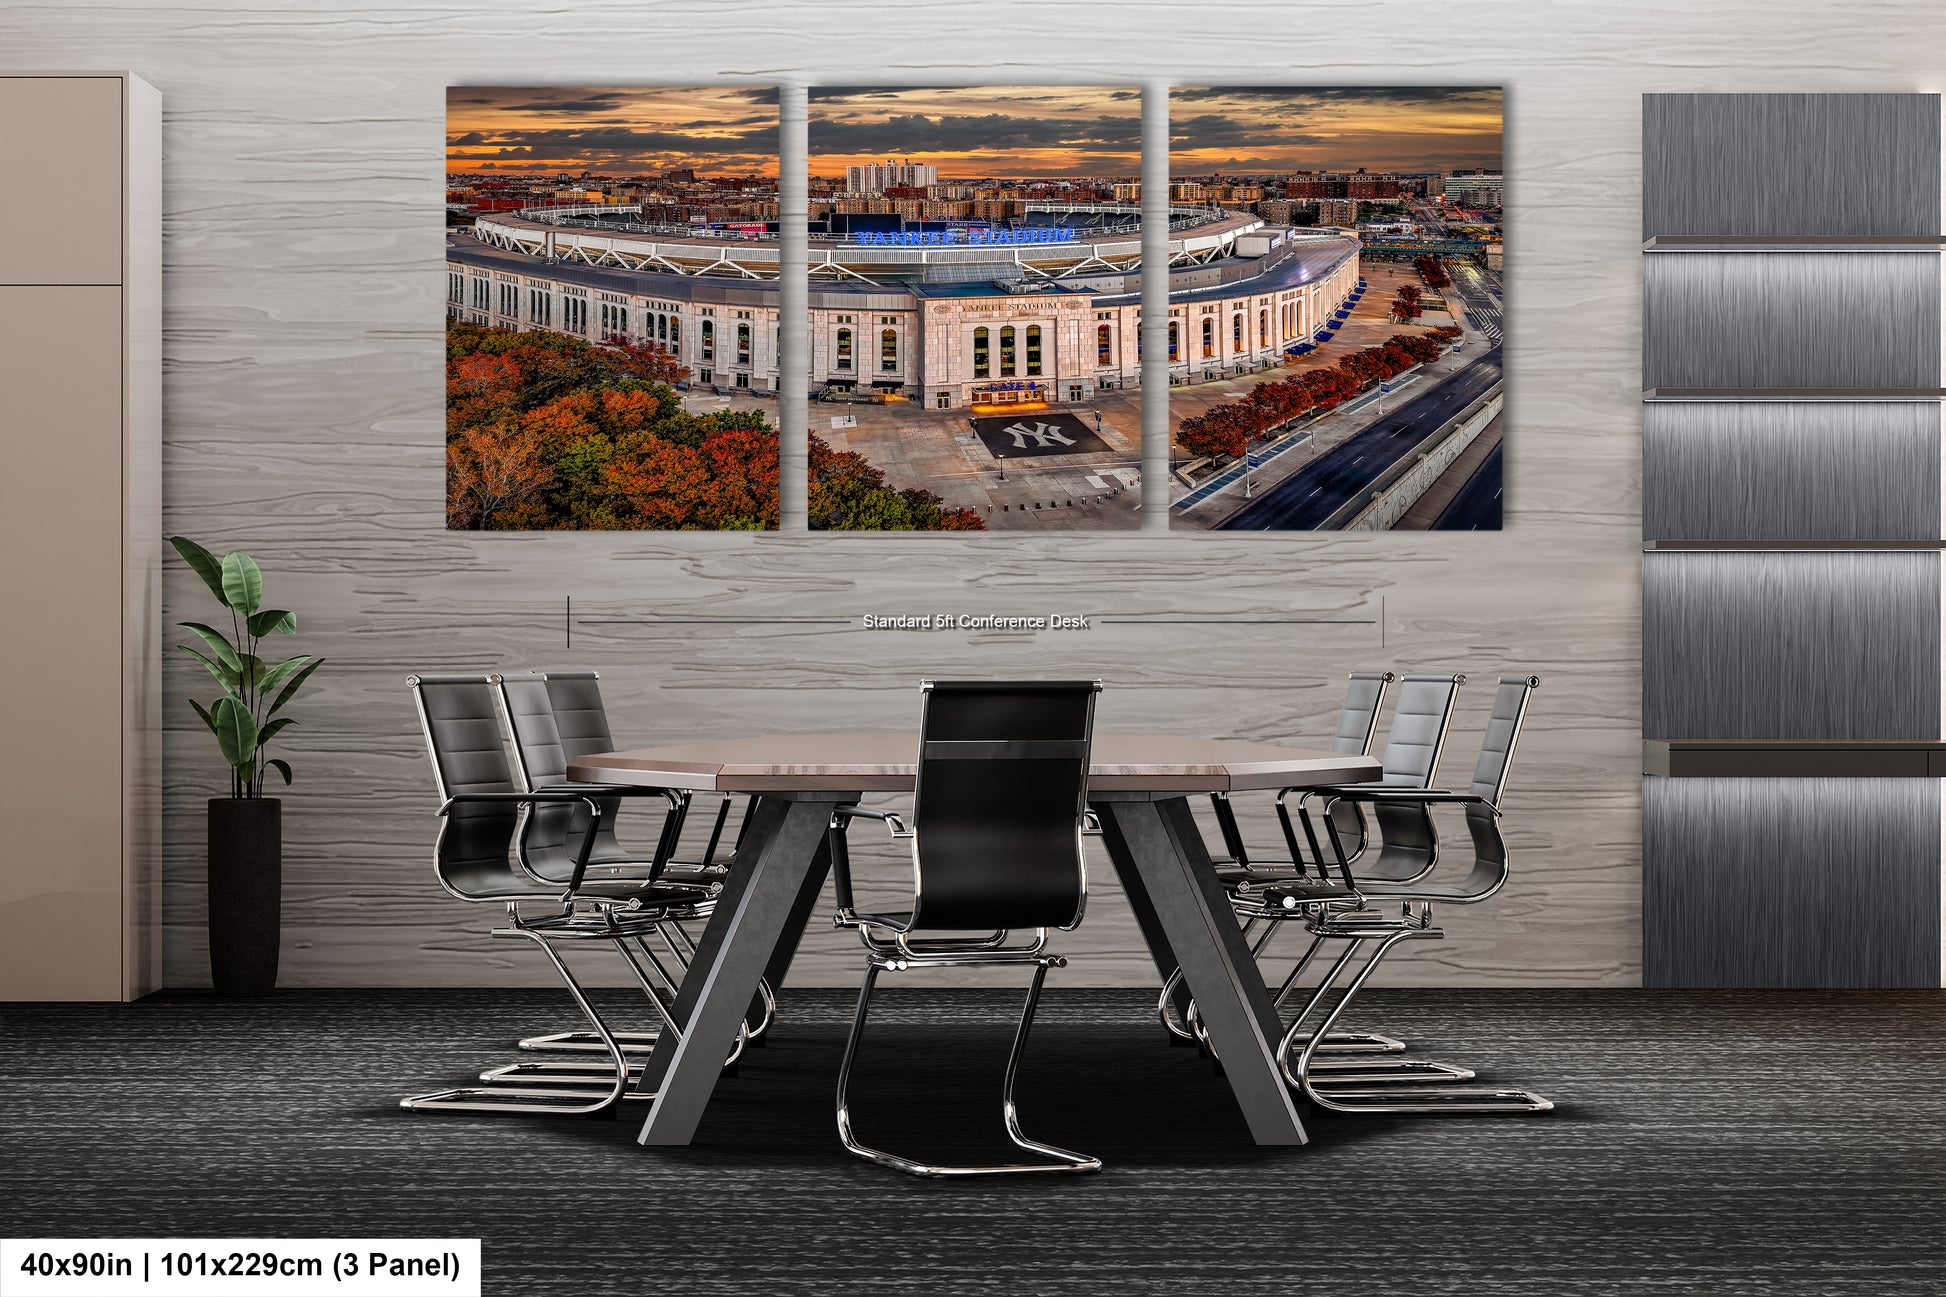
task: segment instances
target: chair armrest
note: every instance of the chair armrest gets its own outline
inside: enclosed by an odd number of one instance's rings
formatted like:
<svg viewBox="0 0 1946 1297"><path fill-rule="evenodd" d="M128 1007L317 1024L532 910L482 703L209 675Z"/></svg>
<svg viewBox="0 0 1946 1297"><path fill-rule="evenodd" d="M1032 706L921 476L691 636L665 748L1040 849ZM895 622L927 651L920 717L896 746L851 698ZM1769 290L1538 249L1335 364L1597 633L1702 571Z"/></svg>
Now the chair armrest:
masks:
<svg viewBox="0 0 1946 1297"><path fill-rule="evenodd" d="M1501 814L1500 809L1488 799L1477 794L1438 789L1373 788L1368 789L1349 788L1333 793L1335 799L1377 804L1392 803L1480 805L1487 808L1497 819Z"/></svg>
<svg viewBox="0 0 1946 1297"><path fill-rule="evenodd" d="M466 803L491 803L510 804L543 803L553 804L579 802L598 813L598 806L589 794L558 789L544 791L524 792L481 792L461 793L450 796L440 805L437 814L445 817L454 806Z"/></svg>
<svg viewBox="0 0 1946 1297"><path fill-rule="evenodd" d="M661 797L675 807L682 804L682 796L679 791L667 788L635 785L624 785L565 781L558 783L544 785L536 789L535 793L569 793L582 796L598 794L603 797Z"/></svg>
<svg viewBox="0 0 1946 1297"><path fill-rule="evenodd" d="M1103 831L1102 825L1099 815L1092 810L1085 810L1082 814L1082 831L1085 836L1101 836Z"/></svg>
<svg viewBox="0 0 1946 1297"><path fill-rule="evenodd" d="M446 817L454 806L467 803L512 804L568 804L579 802L589 809L591 817L588 830L582 834L581 841L575 852L573 871L567 886L567 898L570 903L581 888L597 832L604 819L605 810L593 794L562 789L549 789L530 792L483 792L454 794L443 801L437 813Z"/></svg>
<svg viewBox="0 0 1946 1297"><path fill-rule="evenodd" d="M885 823L893 838L911 838L914 832L896 812L870 810L854 806L836 808L833 814L834 827L841 829L853 818L864 818L878 820Z"/></svg>

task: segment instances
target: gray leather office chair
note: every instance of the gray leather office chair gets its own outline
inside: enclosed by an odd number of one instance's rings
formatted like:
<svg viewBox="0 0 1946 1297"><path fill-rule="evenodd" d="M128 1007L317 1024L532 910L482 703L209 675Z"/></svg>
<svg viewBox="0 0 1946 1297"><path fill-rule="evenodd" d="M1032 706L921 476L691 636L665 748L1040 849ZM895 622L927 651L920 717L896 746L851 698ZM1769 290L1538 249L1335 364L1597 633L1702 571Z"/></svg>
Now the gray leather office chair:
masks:
<svg viewBox="0 0 1946 1297"><path fill-rule="evenodd" d="M1049 929L1071 930L1081 921L1087 896L1082 837L1089 820L1086 799L1096 682L927 682L911 825L894 813L845 808L835 814L831 841L840 926L856 927L868 952L866 972L837 1084L837 1124L842 1143L855 1156L922 1176L1098 1171L1100 1160L1028 1138L1019 1127L1015 1082L1047 971L1066 962L1047 951ZM1034 971L1005 1072L1001 1113L1012 1143L1047 1160L997 1165L948 1165L909 1158L866 1146L855 1135L847 1094L877 977L881 972L972 964L1032 964ZM866 913L855 909L844 829L859 817L880 820L911 849L915 880L910 905L898 912ZM1033 930L1032 939L1013 940L1020 930Z"/></svg>
<svg viewBox="0 0 1946 1297"><path fill-rule="evenodd" d="M1387 787L1428 788L1437 774L1463 673L1420 673L1403 676L1381 759L1382 781ZM1218 871L1252 941L1252 955L1261 963L1285 919L1302 916L1262 904L1263 890L1275 887L1284 901L1305 888L1324 898L1341 884L1327 872L1322 852L1314 841L1307 858L1286 802L1293 788L1278 795L1276 809L1290 857ZM1436 857L1437 833L1430 817L1395 809L1373 815L1381 834L1377 868L1388 875L1422 862L1427 869ZM1368 753L1386 688L1395 678L1391 673L1355 673L1333 746L1335 751ZM1299 804L1307 813L1315 802L1320 816L1330 819L1351 859L1361 859L1371 839L1361 803L1335 797L1336 788L1301 790L1311 794ZM1468 1077L1466 1070L1427 1060L1398 1059L1381 1062L1320 1064L1317 1074L1336 1073L1362 1081L1374 1078ZM1176 1006L1178 973L1164 989L1157 1011L1166 1028L1209 1049L1192 1004ZM1396 1037L1370 1032L1335 1032L1319 1046L1324 1053L1403 1053L1407 1044ZM1274 997L1280 1007L1291 997L1309 961L1309 952L1294 965ZM1183 1022L1172 1022L1170 1008L1181 1007Z"/></svg>
<svg viewBox="0 0 1946 1297"><path fill-rule="evenodd" d="M621 1046L574 977L556 946L571 942L602 942L620 952L668 1030L676 1030L664 1000L631 949L663 922L705 914L709 895L697 887L668 885L656 877L596 879L588 875L588 858L596 835L585 831L568 848L568 877L552 882L521 869L514 844L526 811L580 805L590 825L599 827L605 807L584 789L527 790L518 787L501 735L493 685L486 675L425 675L407 677L431 758L442 824L434 852L435 876L446 892L466 902L505 905L508 924L491 935L533 941L562 979L611 1062L584 1065L575 1076L544 1084L488 1072L482 1084L409 1097L400 1103L408 1109L593 1115L610 1110L626 1096L630 1070ZM658 789L623 795L665 796Z"/></svg>
<svg viewBox="0 0 1946 1297"><path fill-rule="evenodd" d="M1397 678L1391 671L1356 671L1349 674L1349 683L1330 750L1338 754L1369 755L1387 693ZM1248 881L1252 873L1248 848L1238 828L1236 818L1227 793L1211 793L1212 805L1227 855L1214 857L1219 878L1230 884ZM1344 839L1362 851L1366 833L1363 815L1356 803L1347 803L1332 810Z"/></svg>
<svg viewBox="0 0 1946 1297"><path fill-rule="evenodd" d="M1526 1090L1485 1090L1447 1084L1376 1089L1343 1088L1343 1082L1320 1086L1313 1073L1318 1044L1393 947L1404 940L1443 938L1443 931L1432 924L1433 903L1475 904L1494 896L1507 883L1511 858L1500 827L1502 800L1531 695L1540 683L1537 676L1501 676L1470 786L1465 792L1383 786L1345 789L1338 795L1370 806L1382 823L1386 813L1409 810L1430 819L1435 806L1461 806L1473 848L1470 872L1457 883L1436 883L1423 873L1407 880L1371 879L1347 866L1331 820L1325 822L1334 871L1357 899L1318 901L1306 893L1266 892L1265 903L1301 912L1315 940L1303 959L1308 964L1324 940L1340 940L1346 945L1278 1045L1286 1078L1321 1107L1335 1111L1369 1113L1526 1113L1551 1110L1552 1102ZM1361 948L1375 947L1307 1039L1303 1025L1316 1015ZM1386 918L1372 906L1387 901L1401 902L1399 918ZM1294 1065L1289 1055L1304 1040Z"/></svg>

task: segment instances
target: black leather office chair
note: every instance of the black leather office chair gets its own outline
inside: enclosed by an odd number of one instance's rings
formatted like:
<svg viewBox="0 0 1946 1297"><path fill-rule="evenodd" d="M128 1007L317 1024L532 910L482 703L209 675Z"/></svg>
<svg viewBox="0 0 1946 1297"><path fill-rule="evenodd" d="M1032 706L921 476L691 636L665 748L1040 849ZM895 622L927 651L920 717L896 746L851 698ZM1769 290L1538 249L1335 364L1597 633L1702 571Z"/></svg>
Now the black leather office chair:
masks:
<svg viewBox="0 0 1946 1297"><path fill-rule="evenodd" d="M649 856L628 849L617 839L616 822L624 798L603 788L571 783L567 778L568 762L588 754L615 751L596 674L591 671L504 672L491 677L512 739L516 773L524 790L563 789L590 793L606 813L597 826L589 860L590 878L654 877L665 883L712 889L719 886L726 871L714 858L731 799L723 798L702 862L684 862L674 859L692 798L687 791L674 792L675 805L664 807L655 829L656 845ZM530 874L547 881L561 880L571 843L578 843L589 821L586 806L541 804L527 809L516 838L519 862ZM569 1031L529 1037L518 1042L522 1050L584 1052L605 1048L591 1032ZM671 920L655 929L679 969L686 969L696 945L680 922ZM760 1038L774 1017L774 996L764 984L737 1052L746 1041ZM652 1051L658 1031L615 1032L627 1053ZM651 949L638 950L674 993L678 984ZM556 1071L556 1067L537 1065L501 1071L536 1076Z"/></svg>
<svg viewBox="0 0 1946 1297"><path fill-rule="evenodd" d="M1391 671L1351 671L1331 749L1336 754L1369 755L1387 694L1397 678ZM1227 855L1214 858L1219 876L1227 885L1249 881L1252 871L1248 848L1241 834L1227 793L1211 793L1212 804ZM1344 840L1362 851L1366 832L1363 814L1355 802L1332 808Z"/></svg>
<svg viewBox="0 0 1946 1297"><path fill-rule="evenodd" d="M1321 1088L1313 1073L1318 1044L1393 947L1403 940L1443 938L1443 931L1431 924L1433 903L1473 904L1495 895L1507 882L1511 857L1500 828L1501 803L1531 695L1540 682L1537 676L1508 676L1500 679L1470 786L1466 792L1381 786L1344 788L1337 795L1369 805L1383 824L1386 814L1407 811L1430 820L1433 808L1444 805L1462 806L1473 850L1467 877L1455 884L1433 883L1424 873L1401 882L1350 871L1330 820L1325 823L1334 871L1358 899L1319 901L1305 893L1266 892L1265 903L1301 911L1314 938L1306 963L1325 940L1342 940L1346 945L1280 1042L1279 1055L1287 1078L1319 1106L1336 1111L1371 1113L1519 1113L1551 1110L1552 1102L1526 1090L1484 1090L1444 1084L1412 1088L1346 1089L1341 1077ZM1368 944L1375 948L1306 1040L1301 1034L1361 949ZM1400 901L1401 916L1389 919L1372 908L1374 902ZM1293 1065L1289 1054L1302 1038L1305 1042Z"/></svg>
<svg viewBox="0 0 1946 1297"><path fill-rule="evenodd" d="M568 847L568 877L554 882L523 871L514 846L525 811L581 805L591 825L599 826L606 808L585 789L526 790L519 788L502 739L493 686L487 675L417 675L408 678L432 762L442 821L434 855L436 877L446 891L463 901L505 905L508 923L491 935L529 940L539 947L564 982L611 1062L584 1065L561 1085L487 1073L482 1086L444 1090L401 1100L408 1109L570 1114L607 1112L625 1097L630 1071L622 1048L565 963L556 944L577 941L604 942L620 952L668 1030L676 1030L663 999L631 949L663 922L705 914L710 898L701 888L669 885L654 877L595 879L588 875L588 857L596 834L584 832ZM620 794L661 796L673 806L673 797L652 789Z"/></svg>
<svg viewBox="0 0 1946 1297"><path fill-rule="evenodd" d="M1391 671L1359 671L1351 673L1332 745L1333 752L1362 755L1369 753L1387 692L1396 678ZM1219 879L1230 889L1258 878L1272 879L1290 876L1292 866L1287 860L1264 867L1253 866L1227 793L1211 793L1211 802L1226 853L1211 855ZM1182 992L1182 970L1176 969L1165 979L1157 1009L1159 1021L1172 1037L1172 1043L1194 1043L1200 1038L1190 1019L1190 1003ZM1404 1043L1389 1038L1346 1035L1334 1045L1349 1049L1404 1050ZM1362 844L1365 830L1362 813L1352 805L1343 825ZM1253 955L1259 955L1268 934L1253 947ZM1253 929L1254 920L1245 920L1246 937ZM1179 1022L1172 1009L1181 1011L1184 1019Z"/></svg>
<svg viewBox="0 0 1946 1297"><path fill-rule="evenodd" d="M832 845L839 925L857 928L868 952L866 973L837 1083L837 1126L845 1148L857 1156L914 1174L940 1176L1099 1170L1100 1160L1030 1139L1020 1129L1014 1095L1016 1079L1047 970L1066 961L1046 952L1049 929L1071 930L1081 921L1087 896L1082 837L1090 817L1085 803L1097 682L930 682L925 683L920 747L911 825L893 813L844 808L834 818ZM1035 968L1005 1072L1002 1107L1006 1131L1014 1144L1049 1161L965 1166L925 1162L868 1147L855 1136L846 1092L880 972L968 964L1030 964ZM911 848L915 879L910 908L890 913L862 913L855 909L843 829L855 818L878 819ZM1034 930L1031 940L1014 941L1020 930Z"/></svg>

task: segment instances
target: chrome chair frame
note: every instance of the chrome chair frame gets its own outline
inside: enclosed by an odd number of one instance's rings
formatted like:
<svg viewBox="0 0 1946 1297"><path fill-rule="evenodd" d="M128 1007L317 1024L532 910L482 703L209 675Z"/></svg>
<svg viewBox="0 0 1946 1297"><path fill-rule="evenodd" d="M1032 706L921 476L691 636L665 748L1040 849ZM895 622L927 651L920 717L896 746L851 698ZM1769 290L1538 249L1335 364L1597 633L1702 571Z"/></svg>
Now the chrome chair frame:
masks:
<svg viewBox="0 0 1946 1297"><path fill-rule="evenodd" d="M605 802L631 795L635 790L621 786L582 784L566 779L567 762L588 752L608 750L612 745L599 692L599 674L592 671L526 671L489 674L520 786L528 790L557 789L598 793ZM683 862L674 858L693 798L688 790L654 790L670 800L651 857L645 860L624 847L614 833L613 807L605 825L596 829L590 864L603 878L656 880L668 885L718 889L727 870L713 861L732 798L723 796L702 862ZM607 1046L595 1032L572 1030L522 1038L517 1047L536 1052L603 1052ZM594 715L593 731L574 740L560 730L556 696L562 689L585 684L591 695L580 710ZM579 1076L594 1064L523 1063L500 1069L491 1075L545 1082L555 1075ZM535 811L524 811L515 838L520 866L539 881L557 881L534 858ZM686 972L695 944L680 922L672 921L654 930L680 971ZM746 1044L756 1043L774 1019L775 999L767 983L762 983L754 1019L732 1053L732 1066ZM626 1053L642 1055L654 1050L661 1028L613 1032ZM646 936L634 939L672 996L678 991L680 976L671 976L646 945ZM541 704L516 705L513 689L539 687Z"/></svg>
<svg viewBox="0 0 1946 1297"><path fill-rule="evenodd" d="M649 1098L625 1093L630 1072L623 1049L553 943L594 940L607 941L620 952L668 1030L677 1030L661 994L630 949L631 942L647 953L640 939L663 924L707 913L708 899L702 891L656 885L652 880L592 880L587 877L589 857L609 804L609 789L516 790L496 715L490 703L435 723L427 708L426 687L480 690L484 703L491 686L487 675L408 676L440 799L441 831L434 850L435 879L458 900L505 903L509 922L491 933L495 938L525 938L540 946L592 1028L610 1062L562 1087L532 1085L522 1078L407 1097L400 1106L414 1110L596 1115L611 1112L623 1098ZM586 827L572 847L570 876L564 880L538 880L518 868L513 836L524 813L549 804L581 805L590 812ZM449 726L466 728L477 746L449 751L438 734ZM464 759L473 762L468 784L507 786L454 788L446 764ZM489 811L484 820L463 831L455 828L463 812ZM535 917L521 913L522 904L547 903L557 909ZM630 795L661 796L666 790L642 789ZM511 816L490 815L494 806L507 808ZM460 835L470 839L449 849L449 841ZM482 725L492 728L491 739L477 732Z"/></svg>
<svg viewBox="0 0 1946 1297"><path fill-rule="evenodd" d="M1374 805L1414 804L1428 813L1437 805L1463 806L1475 845L1475 865L1466 880L1454 886L1421 881L1356 883L1357 901L1307 901L1301 906L1314 939L1302 962L1308 963L1323 941L1337 939L1347 943L1280 1042L1277 1055L1287 1080L1320 1107L1333 1111L1384 1114L1532 1113L1552 1110L1552 1102L1532 1091L1513 1089L1482 1090L1450 1085L1368 1089L1319 1088L1317 1081L1339 1078L1312 1076L1318 1044L1393 947L1406 939L1443 939L1444 932L1432 924L1433 903L1477 904L1499 893L1510 873L1510 853L1500 830L1501 802L1537 676L1502 676L1470 791L1462 792L1377 787L1345 790L1341 795ZM1292 1066L1289 1053L1298 1044L1303 1026L1318 1011L1361 947L1376 942L1375 947L1312 1032ZM1352 879L1332 821L1324 827L1345 880ZM1366 907L1371 900L1401 902L1400 917L1389 919ZM1496 729L1504 729L1504 747L1496 747Z"/></svg>
<svg viewBox="0 0 1946 1297"><path fill-rule="evenodd" d="M842 1146L857 1157L912 1174L931 1177L966 1177L1011 1174L1095 1172L1102 1168L1100 1159L1030 1138L1021 1129L1015 1087L1048 969L1066 966L1065 958L1047 953L1050 926L1031 927L1032 939L1012 943L1013 930L1003 927L981 935L930 937L918 935L930 927L964 932L973 926L949 920L976 917L963 909L968 898L950 894L936 905L949 922L928 921L923 816L928 815L928 765L945 760L988 762L1035 756L1079 763L1074 814L1074 850L1070 916L1051 927L1071 931L1084 917L1087 889L1083 837L1097 825L1085 804L1094 701L1100 682L1039 682L1031 684L928 682L922 684L924 696L914 825L895 813L850 806L835 810L828 835L837 905L834 926L856 928L867 951L867 966L837 1081L836 1120ZM848 1089L878 978L881 972L937 967L1032 964L1034 970L1014 1038L1003 1081L1002 1114L1005 1131L1014 1146L1046 1160L1036 1162L962 1165L917 1160L864 1144L856 1135ZM1035 692L1076 692L1087 690L1077 740L1001 739L937 739L934 709L940 698ZM855 906L845 832L853 819L873 819L885 824L893 839L907 842L914 872L912 909L904 916L859 912ZM935 867L949 876L965 869L964 857Z"/></svg>

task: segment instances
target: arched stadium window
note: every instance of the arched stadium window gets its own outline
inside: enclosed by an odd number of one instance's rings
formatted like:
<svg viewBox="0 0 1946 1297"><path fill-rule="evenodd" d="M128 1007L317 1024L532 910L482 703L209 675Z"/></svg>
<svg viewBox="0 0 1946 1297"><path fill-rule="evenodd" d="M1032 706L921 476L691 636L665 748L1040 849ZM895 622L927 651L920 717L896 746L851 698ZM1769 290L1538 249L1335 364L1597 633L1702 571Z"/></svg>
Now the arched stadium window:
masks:
<svg viewBox="0 0 1946 1297"><path fill-rule="evenodd" d="M894 329L887 328L881 332L881 371L896 371L898 367L898 350L897 335Z"/></svg>
<svg viewBox="0 0 1946 1297"><path fill-rule="evenodd" d="M1240 313L1233 315L1233 326L1232 351L1241 351L1244 347L1244 316Z"/></svg>
<svg viewBox="0 0 1946 1297"><path fill-rule="evenodd" d="M1259 311L1259 341L1258 346L1261 348L1269 346L1269 316L1268 309L1264 308Z"/></svg>
<svg viewBox="0 0 1946 1297"><path fill-rule="evenodd" d="M1112 335L1111 326L1107 324L1097 325L1097 360L1098 366L1107 366L1112 364Z"/></svg>
<svg viewBox="0 0 1946 1297"><path fill-rule="evenodd" d="M847 327L838 330L836 337L836 369L850 371L853 367L853 331Z"/></svg>
<svg viewBox="0 0 1946 1297"><path fill-rule="evenodd" d="M1168 334L1168 358L1171 363L1175 363L1179 358L1179 322L1173 320L1169 323Z"/></svg>
<svg viewBox="0 0 1946 1297"><path fill-rule="evenodd" d="M1201 356L1206 359L1213 357L1215 353L1215 349L1213 329L1213 321L1205 317L1202 323L1202 345Z"/></svg>
<svg viewBox="0 0 1946 1297"><path fill-rule="evenodd" d="M990 367L989 329L983 326L974 329L973 348L973 356L974 378L989 378Z"/></svg>
<svg viewBox="0 0 1946 1297"><path fill-rule="evenodd" d="M1031 325L1026 328L1026 372L1028 376L1039 376L1042 372L1042 331L1039 325Z"/></svg>
<svg viewBox="0 0 1946 1297"><path fill-rule="evenodd" d="M737 353L736 364L749 364L751 360L751 345L752 333L751 326L747 323L738 323L737 328Z"/></svg>
<svg viewBox="0 0 1946 1297"><path fill-rule="evenodd" d="M1016 375L1016 329L1011 325L1000 328L1000 377L1012 377Z"/></svg>
<svg viewBox="0 0 1946 1297"><path fill-rule="evenodd" d="M701 360L710 362L714 357L714 322L706 319L701 323Z"/></svg>
<svg viewBox="0 0 1946 1297"><path fill-rule="evenodd" d="M657 318L657 332L658 340L666 342L669 337L669 317L665 314L659 314Z"/></svg>

